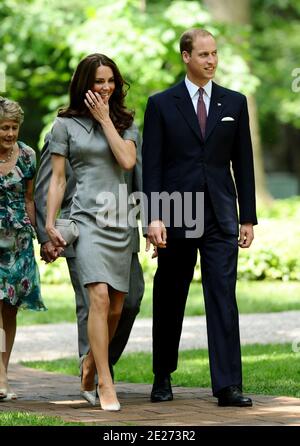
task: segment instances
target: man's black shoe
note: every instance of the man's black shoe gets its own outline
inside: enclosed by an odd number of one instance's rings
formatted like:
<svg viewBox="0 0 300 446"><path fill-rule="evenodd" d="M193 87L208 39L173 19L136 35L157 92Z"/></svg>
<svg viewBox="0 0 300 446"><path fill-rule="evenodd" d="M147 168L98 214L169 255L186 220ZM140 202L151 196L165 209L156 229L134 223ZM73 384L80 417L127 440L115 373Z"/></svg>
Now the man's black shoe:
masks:
<svg viewBox="0 0 300 446"><path fill-rule="evenodd" d="M154 381L151 394L151 401L154 402L160 402L169 401L173 400L173 397L171 385L171 379L170 375L162 376L155 375Z"/></svg>
<svg viewBox="0 0 300 446"><path fill-rule="evenodd" d="M251 398L245 397L242 393L238 386L230 386L223 389L219 392L217 396L218 398L218 405L223 407L227 406L242 407L248 407L252 406L252 402Z"/></svg>

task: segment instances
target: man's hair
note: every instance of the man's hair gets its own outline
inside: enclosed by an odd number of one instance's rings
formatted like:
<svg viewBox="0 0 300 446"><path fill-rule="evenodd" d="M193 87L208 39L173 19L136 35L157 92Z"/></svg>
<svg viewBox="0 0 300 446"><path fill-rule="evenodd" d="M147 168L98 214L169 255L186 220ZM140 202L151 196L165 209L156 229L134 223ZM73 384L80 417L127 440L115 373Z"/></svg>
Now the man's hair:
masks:
<svg viewBox="0 0 300 446"><path fill-rule="evenodd" d="M200 37L206 37L210 36L214 38L214 36L208 31L204 29L197 28L193 28L188 30L183 33L180 39L180 53L182 54L183 51L187 51L190 55L193 49L193 43L195 39L199 36Z"/></svg>

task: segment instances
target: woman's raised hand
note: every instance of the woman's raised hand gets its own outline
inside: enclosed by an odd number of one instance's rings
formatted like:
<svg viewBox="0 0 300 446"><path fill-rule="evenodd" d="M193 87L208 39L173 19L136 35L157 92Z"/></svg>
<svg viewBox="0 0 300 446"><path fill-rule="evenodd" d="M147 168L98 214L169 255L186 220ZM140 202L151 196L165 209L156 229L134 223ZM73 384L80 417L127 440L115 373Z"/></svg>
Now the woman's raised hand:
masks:
<svg viewBox="0 0 300 446"><path fill-rule="evenodd" d="M109 105L108 98L102 98L100 94L96 92L92 92L90 89L86 94L86 99L84 100L85 104L90 111L92 115L95 119L101 123L106 120L109 119Z"/></svg>

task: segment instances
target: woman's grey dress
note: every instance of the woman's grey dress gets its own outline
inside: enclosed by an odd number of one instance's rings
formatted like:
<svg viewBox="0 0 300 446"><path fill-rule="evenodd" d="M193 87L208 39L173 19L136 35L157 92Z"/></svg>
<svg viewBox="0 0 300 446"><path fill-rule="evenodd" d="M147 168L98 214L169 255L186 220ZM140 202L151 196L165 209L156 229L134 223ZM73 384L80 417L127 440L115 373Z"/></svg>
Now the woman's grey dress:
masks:
<svg viewBox="0 0 300 446"><path fill-rule="evenodd" d="M117 162L109 146L101 127L88 117L79 117L65 118L57 117L54 123L49 149L52 154L58 154L68 158L77 182L77 191L73 198L70 218L76 222L80 232L78 240L75 244L76 260L84 285L97 282L105 282L115 289L124 292L128 292L129 284L129 276L132 253L130 228L124 218L118 223L119 217L126 214L127 206L127 196L120 195L120 184L125 192L126 184L124 178L124 172ZM134 124L121 136L126 140L133 140L137 145L138 135L138 129ZM105 226L108 221L108 216L110 216L109 226ZM123 210L120 215L119 204Z"/></svg>

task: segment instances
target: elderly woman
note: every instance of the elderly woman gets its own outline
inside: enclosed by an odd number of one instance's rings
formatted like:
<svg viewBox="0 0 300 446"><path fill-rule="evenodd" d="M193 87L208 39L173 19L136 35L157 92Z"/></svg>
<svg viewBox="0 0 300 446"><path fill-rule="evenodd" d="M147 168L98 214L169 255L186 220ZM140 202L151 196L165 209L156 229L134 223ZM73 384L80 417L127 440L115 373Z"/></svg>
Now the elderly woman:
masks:
<svg viewBox="0 0 300 446"><path fill-rule="evenodd" d="M0 401L18 398L9 386L7 376L8 364L14 341L16 330L16 317L18 308L30 309L40 311L46 309L42 301L40 290L39 275L34 255L32 238L34 234L35 218L33 195L33 180L36 162L34 150L17 140L21 123L23 122L23 112L20 106L14 101L0 97Z"/></svg>

